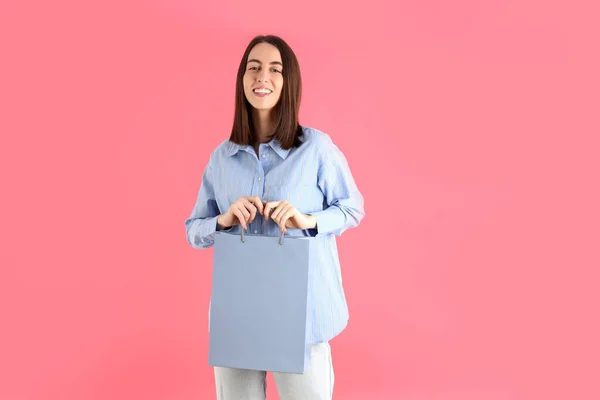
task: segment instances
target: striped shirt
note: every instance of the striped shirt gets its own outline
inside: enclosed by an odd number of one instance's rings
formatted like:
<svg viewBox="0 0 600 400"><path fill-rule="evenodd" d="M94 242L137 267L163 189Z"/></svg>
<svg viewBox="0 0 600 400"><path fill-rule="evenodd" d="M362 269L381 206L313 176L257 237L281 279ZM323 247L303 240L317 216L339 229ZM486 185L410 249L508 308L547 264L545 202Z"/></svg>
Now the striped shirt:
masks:
<svg viewBox="0 0 600 400"><path fill-rule="evenodd" d="M275 139L259 145L258 156L251 145L238 145L228 140L221 143L211 154L203 176L196 203L189 217L185 222L187 241L193 247L199 249L213 247L217 223L217 216L226 212L237 199L246 196L257 196L264 201L286 200L300 212L314 216L317 222L316 228L307 230L288 229L287 236L323 236L323 240L318 240L318 263L314 267L315 280L309 282L310 303L315 304L311 314L313 328L312 343L320 343L331 339L336 336L346 327L349 315L343 288L336 238L349 228L358 226L365 215L363 198L356 185L345 157L328 135L314 128L303 127L302 145L285 151ZM270 236L280 236L279 225L257 213L255 220L248 225L248 232ZM225 231L235 233L242 231L239 224Z"/></svg>

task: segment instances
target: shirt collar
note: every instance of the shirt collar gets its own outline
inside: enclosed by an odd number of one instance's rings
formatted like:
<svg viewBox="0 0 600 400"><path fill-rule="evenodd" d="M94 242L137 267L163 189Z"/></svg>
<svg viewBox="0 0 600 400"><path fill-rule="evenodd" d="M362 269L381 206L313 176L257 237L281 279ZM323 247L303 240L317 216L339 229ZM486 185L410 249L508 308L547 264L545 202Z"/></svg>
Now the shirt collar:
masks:
<svg viewBox="0 0 600 400"><path fill-rule="evenodd" d="M290 149L286 150L282 149L280 143L276 139L272 139L268 144L281 158L285 160L287 157L290 151Z"/></svg>
<svg viewBox="0 0 600 400"><path fill-rule="evenodd" d="M248 145L240 145L235 143L231 141L229 141L229 145L227 153L230 157L231 156L235 155L238 151L242 150L247 151L251 147Z"/></svg>
<svg viewBox="0 0 600 400"><path fill-rule="evenodd" d="M251 145L240 145L229 141L228 156L232 156L241 150L249 152L254 152L254 151ZM286 150L282 148L278 140L274 139L267 143L282 159L286 159L291 149Z"/></svg>

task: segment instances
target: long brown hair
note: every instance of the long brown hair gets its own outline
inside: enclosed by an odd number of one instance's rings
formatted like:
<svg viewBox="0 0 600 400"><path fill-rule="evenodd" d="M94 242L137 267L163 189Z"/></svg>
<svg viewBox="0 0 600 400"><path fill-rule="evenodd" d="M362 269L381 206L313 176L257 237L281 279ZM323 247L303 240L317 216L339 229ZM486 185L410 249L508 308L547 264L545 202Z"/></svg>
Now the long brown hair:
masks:
<svg viewBox="0 0 600 400"><path fill-rule="evenodd" d="M243 79L249 54L253 47L260 43L268 43L276 47L280 53L283 66L282 70L284 83L280 97L274 108L276 119L276 127L273 138L278 140L282 148L286 150L300 145L299 137L302 133L302 128L299 124L298 119L302 88L300 68L295 54L287 43L279 37L272 35L261 35L255 37L248 45L241 60L237 75L235 101L234 121L230 141L242 145L254 144L257 138L253 130L252 119L252 107L246 98L243 85Z"/></svg>

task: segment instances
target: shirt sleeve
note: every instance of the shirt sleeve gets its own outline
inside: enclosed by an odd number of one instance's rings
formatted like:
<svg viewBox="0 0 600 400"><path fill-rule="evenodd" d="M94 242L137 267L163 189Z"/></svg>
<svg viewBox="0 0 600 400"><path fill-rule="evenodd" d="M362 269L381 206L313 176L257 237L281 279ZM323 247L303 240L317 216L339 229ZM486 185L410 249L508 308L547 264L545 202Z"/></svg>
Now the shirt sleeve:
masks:
<svg viewBox="0 0 600 400"><path fill-rule="evenodd" d="M333 234L339 236L347 229L358 226L360 222L365 216L363 196L358 189L352 175L347 161L344 155L328 136L325 136L320 151L318 177L318 184L324 195L327 206L324 210L312 213L317 222L316 228L311 233L316 231L316 235Z"/></svg>
<svg viewBox="0 0 600 400"><path fill-rule="evenodd" d="M217 228L217 218L220 214L215 197L213 175L212 167L209 163L204 171L201 184L195 205L189 217L185 220L186 234L188 243L194 248L199 249L210 248L214 243L214 234Z"/></svg>

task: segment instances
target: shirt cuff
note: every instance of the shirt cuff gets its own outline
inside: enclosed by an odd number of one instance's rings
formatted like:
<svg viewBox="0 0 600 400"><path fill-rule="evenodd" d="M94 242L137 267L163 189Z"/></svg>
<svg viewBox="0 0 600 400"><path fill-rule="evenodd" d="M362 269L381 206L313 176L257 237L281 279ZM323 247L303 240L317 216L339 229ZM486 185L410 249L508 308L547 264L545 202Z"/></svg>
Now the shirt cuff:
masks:
<svg viewBox="0 0 600 400"><path fill-rule="evenodd" d="M214 217L214 231L217 232L230 232L233 228L233 226L230 227L225 229L219 230L217 230L218 222L218 216L216 217ZM212 223L211 224L212 226Z"/></svg>
<svg viewBox="0 0 600 400"><path fill-rule="evenodd" d="M341 209L340 211L337 207L331 206L324 210L316 212L309 214L316 218L316 228L309 230L312 236L323 235L335 232L335 231L340 229L340 223L344 224L343 223L343 215L341 221L340 220Z"/></svg>

